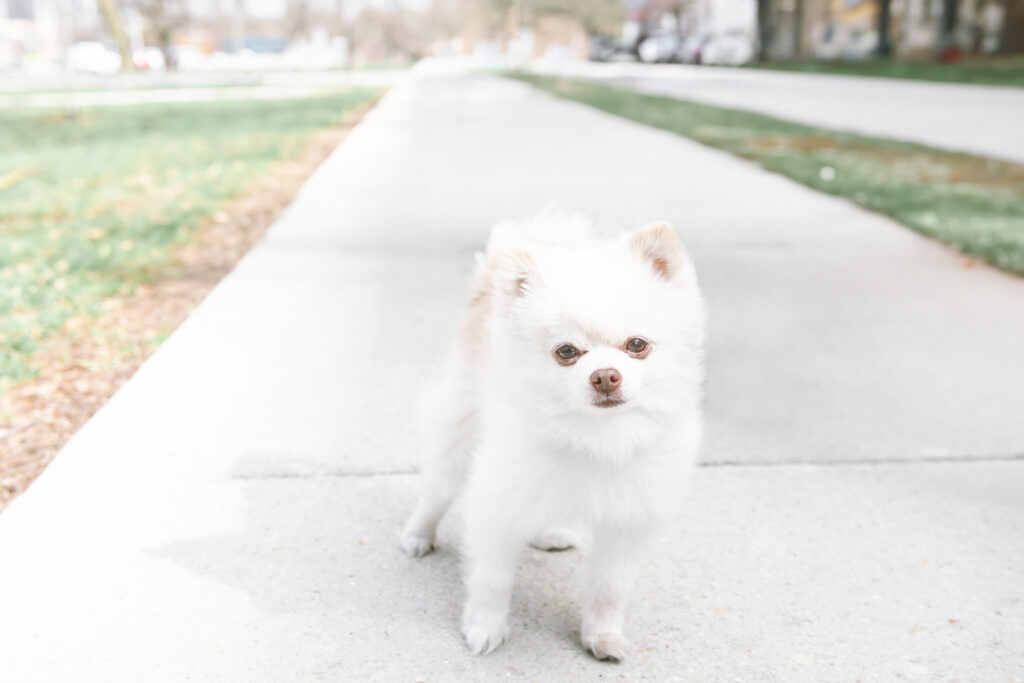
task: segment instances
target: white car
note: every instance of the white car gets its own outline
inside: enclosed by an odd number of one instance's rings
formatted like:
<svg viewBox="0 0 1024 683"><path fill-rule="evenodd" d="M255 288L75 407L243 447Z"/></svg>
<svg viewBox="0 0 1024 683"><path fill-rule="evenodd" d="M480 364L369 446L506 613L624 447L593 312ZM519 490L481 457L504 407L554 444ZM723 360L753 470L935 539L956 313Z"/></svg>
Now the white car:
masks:
<svg viewBox="0 0 1024 683"><path fill-rule="evenodd" d="M98 42L87 41L72 44L65 52L65 64L68 70L78 72L106 75L118 73L121 69L122 60L118 53Z"/></svg>
<svg viewBox="0 0 1024 683"><path fill-rule="evenodd" d="M162 51L156 47L144 47L146 48L136 49L133 53L133 58L136 68L141 70L156 71L166 71L166 65L165 57Z"/></svg>
<svg viewBox="0 0 1024 683"><path fill-rule="evenodd" d="M671 62L677 58L681 42L680 38L674 34L658 34L645 39L637 46L637 54L641 62L648 63Z"/></svg>
<svg viewBox="0 0 1024 683"><path fill-rule="evenodd" d="M701 60L702 64L718 65L739 66L749 62L755 57L755 43L753 38L743 31L735 31L712 36L701 48Z"/></svg>

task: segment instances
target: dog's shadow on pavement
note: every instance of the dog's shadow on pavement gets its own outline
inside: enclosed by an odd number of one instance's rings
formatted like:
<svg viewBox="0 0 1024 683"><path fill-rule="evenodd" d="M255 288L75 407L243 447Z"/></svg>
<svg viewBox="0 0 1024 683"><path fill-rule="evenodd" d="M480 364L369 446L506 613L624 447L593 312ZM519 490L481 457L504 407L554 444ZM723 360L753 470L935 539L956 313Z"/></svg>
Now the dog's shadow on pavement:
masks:
<svg viewBox="0 0 1024 683"><path fill-rule="evenodd" d="M176 542L153 552L156 557L184 567L201 578L223 583L243 591L251 605L252 629L273 633L275 622L312 631L325 667L334 667L338 656L351 665L354 649L365 653L367 667L382 657L405 658L416 657L408 649L429 648L438 656L488 670L528 653L572 650L585 658L578 644L579 590L582 575L578 550L550 554L528 548L524 553L510 617L511 641L492 655L474 659L463 646L459 625L464 594L456 545L459 511L440 525L437 550L421 559L408 558L398 547L397 534L417 495L417 476L408 474L363 475L318 475L236 479L241 507L237 529L218 535Z"/></svg>

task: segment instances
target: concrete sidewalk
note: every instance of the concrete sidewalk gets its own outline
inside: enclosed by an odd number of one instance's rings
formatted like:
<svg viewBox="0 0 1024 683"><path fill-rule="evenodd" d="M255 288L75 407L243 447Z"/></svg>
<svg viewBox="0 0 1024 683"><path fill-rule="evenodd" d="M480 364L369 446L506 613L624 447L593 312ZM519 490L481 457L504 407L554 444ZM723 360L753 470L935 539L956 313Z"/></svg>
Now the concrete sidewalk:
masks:
<svg viewBox="0 0 1024 683"><path fill-rule="evenodd" d="M1019 132L1024 115L1024 88L839 75L782 72L743 68L579 62L539 62L530 68L539 73L595 80L649 94L686 99L729 108L755 111L782 119L830 129L852 131L872 136L917 142L929 146L1024 163L1024 136Z"/></svg>
<svg viewBox="0 0 1024 683"><path fill-rule="evenodd" d="M425 71L390 93L313 177L273 229L119 393L72 441L33 487L0 516L0 679L13 681L288 680L528 680L849 681L1024 680L1024 360L1024 281L978 266L884 219L688 141L538 93L522 83L482 76L432 75ZM440 552L415 562L399 552L395 536L416 495L412 399L452 336L472 258L496 218L529 214L551 201L589 211L600 221L628 228L663 216L679 225L703 278L711 315L706 462L694 479L685 519L668 534L638 593L630 626L637 656L620 666L594 662L577 645L581 552L525 554L514 600L511 641L487 658L467 655L458 632L461 592L453 548L458 518L442 524Z"/></svg>

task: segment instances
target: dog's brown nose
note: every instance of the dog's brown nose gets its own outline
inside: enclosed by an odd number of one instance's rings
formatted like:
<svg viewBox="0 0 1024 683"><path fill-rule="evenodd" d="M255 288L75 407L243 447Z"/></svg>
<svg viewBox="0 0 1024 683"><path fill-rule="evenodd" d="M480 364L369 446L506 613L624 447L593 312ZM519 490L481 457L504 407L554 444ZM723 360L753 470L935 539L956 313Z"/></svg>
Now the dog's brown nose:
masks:
<svg viewBox="0 0 1024 683"><path fill-rule="evenodd" d="M596 391L605 395L609 395L620 387L622 379L620 373L616 369L610 368L606 368L594 371L590 377L590 381Z"/></svg>

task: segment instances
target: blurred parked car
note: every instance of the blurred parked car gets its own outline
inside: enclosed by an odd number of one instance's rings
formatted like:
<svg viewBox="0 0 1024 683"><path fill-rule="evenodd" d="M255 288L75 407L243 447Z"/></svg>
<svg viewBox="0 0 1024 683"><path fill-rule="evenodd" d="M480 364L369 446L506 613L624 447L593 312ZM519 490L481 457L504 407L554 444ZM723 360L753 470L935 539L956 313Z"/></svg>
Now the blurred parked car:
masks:
<svg viewBox="0 0 1024 683"><path fill-rule="evenodd" d="M637 54L640 61L647 63L659 63L676 61L682 46L682 41L676 33L665 33L647 37L640 42L637 48Z"/></svg>
<svg viewBox="0 0 1024 683"><path fill-rule="evenodd" d="M133 51L133 58L136 68L145 71L162 71L166 70L166 61L163 53L158 47L146 47Z"/></svg>
<svg viewBox="0 0 1024 683"><path fill-rule="evenodd" d="M173 45L170 50L171 54L171 59L175 68L180 71L193 71L201 68L206 57L198 47L191 45Z"/></svg>
<svg viewBox="0 0 1024 683"><path fill-rule="evenodd" d="M614 57L616 53L616 44L614 39L609 36L591 36L588 41L588 58L592 61L611 61Z"/></svg>
<svg viewBox="0 0 1024 683"><path fill-rule="evenodd" d="M754 39L744 31L734 31L712 36L701 48L701 63L705 64L738 66L750 62L755 56Z"/></svg>
<svg viewBox="0 0 1024 683"><path fill-rule="evenodd" d="M706 40L703 36L697 35L691 35L684 38L677 55L678 60L686 64L703 64L703 48Z"/></svg>
<svg viewBox="0 0 1024 683"><path fill-rule="evenodd" d="M65 52L65 66L72 71L104 75L114 74L120 71L122 62L120 55L114 50L99 42L91 41L72 43Z"/></svg>
<svg viewBox="0 0 1024 683"><path fill-rule="evenodd" d="M592 36L588 41L588 58L592 61L621 61L626 60L631 61L635 60L635 47L619 39L609 36Z"/></svg>

